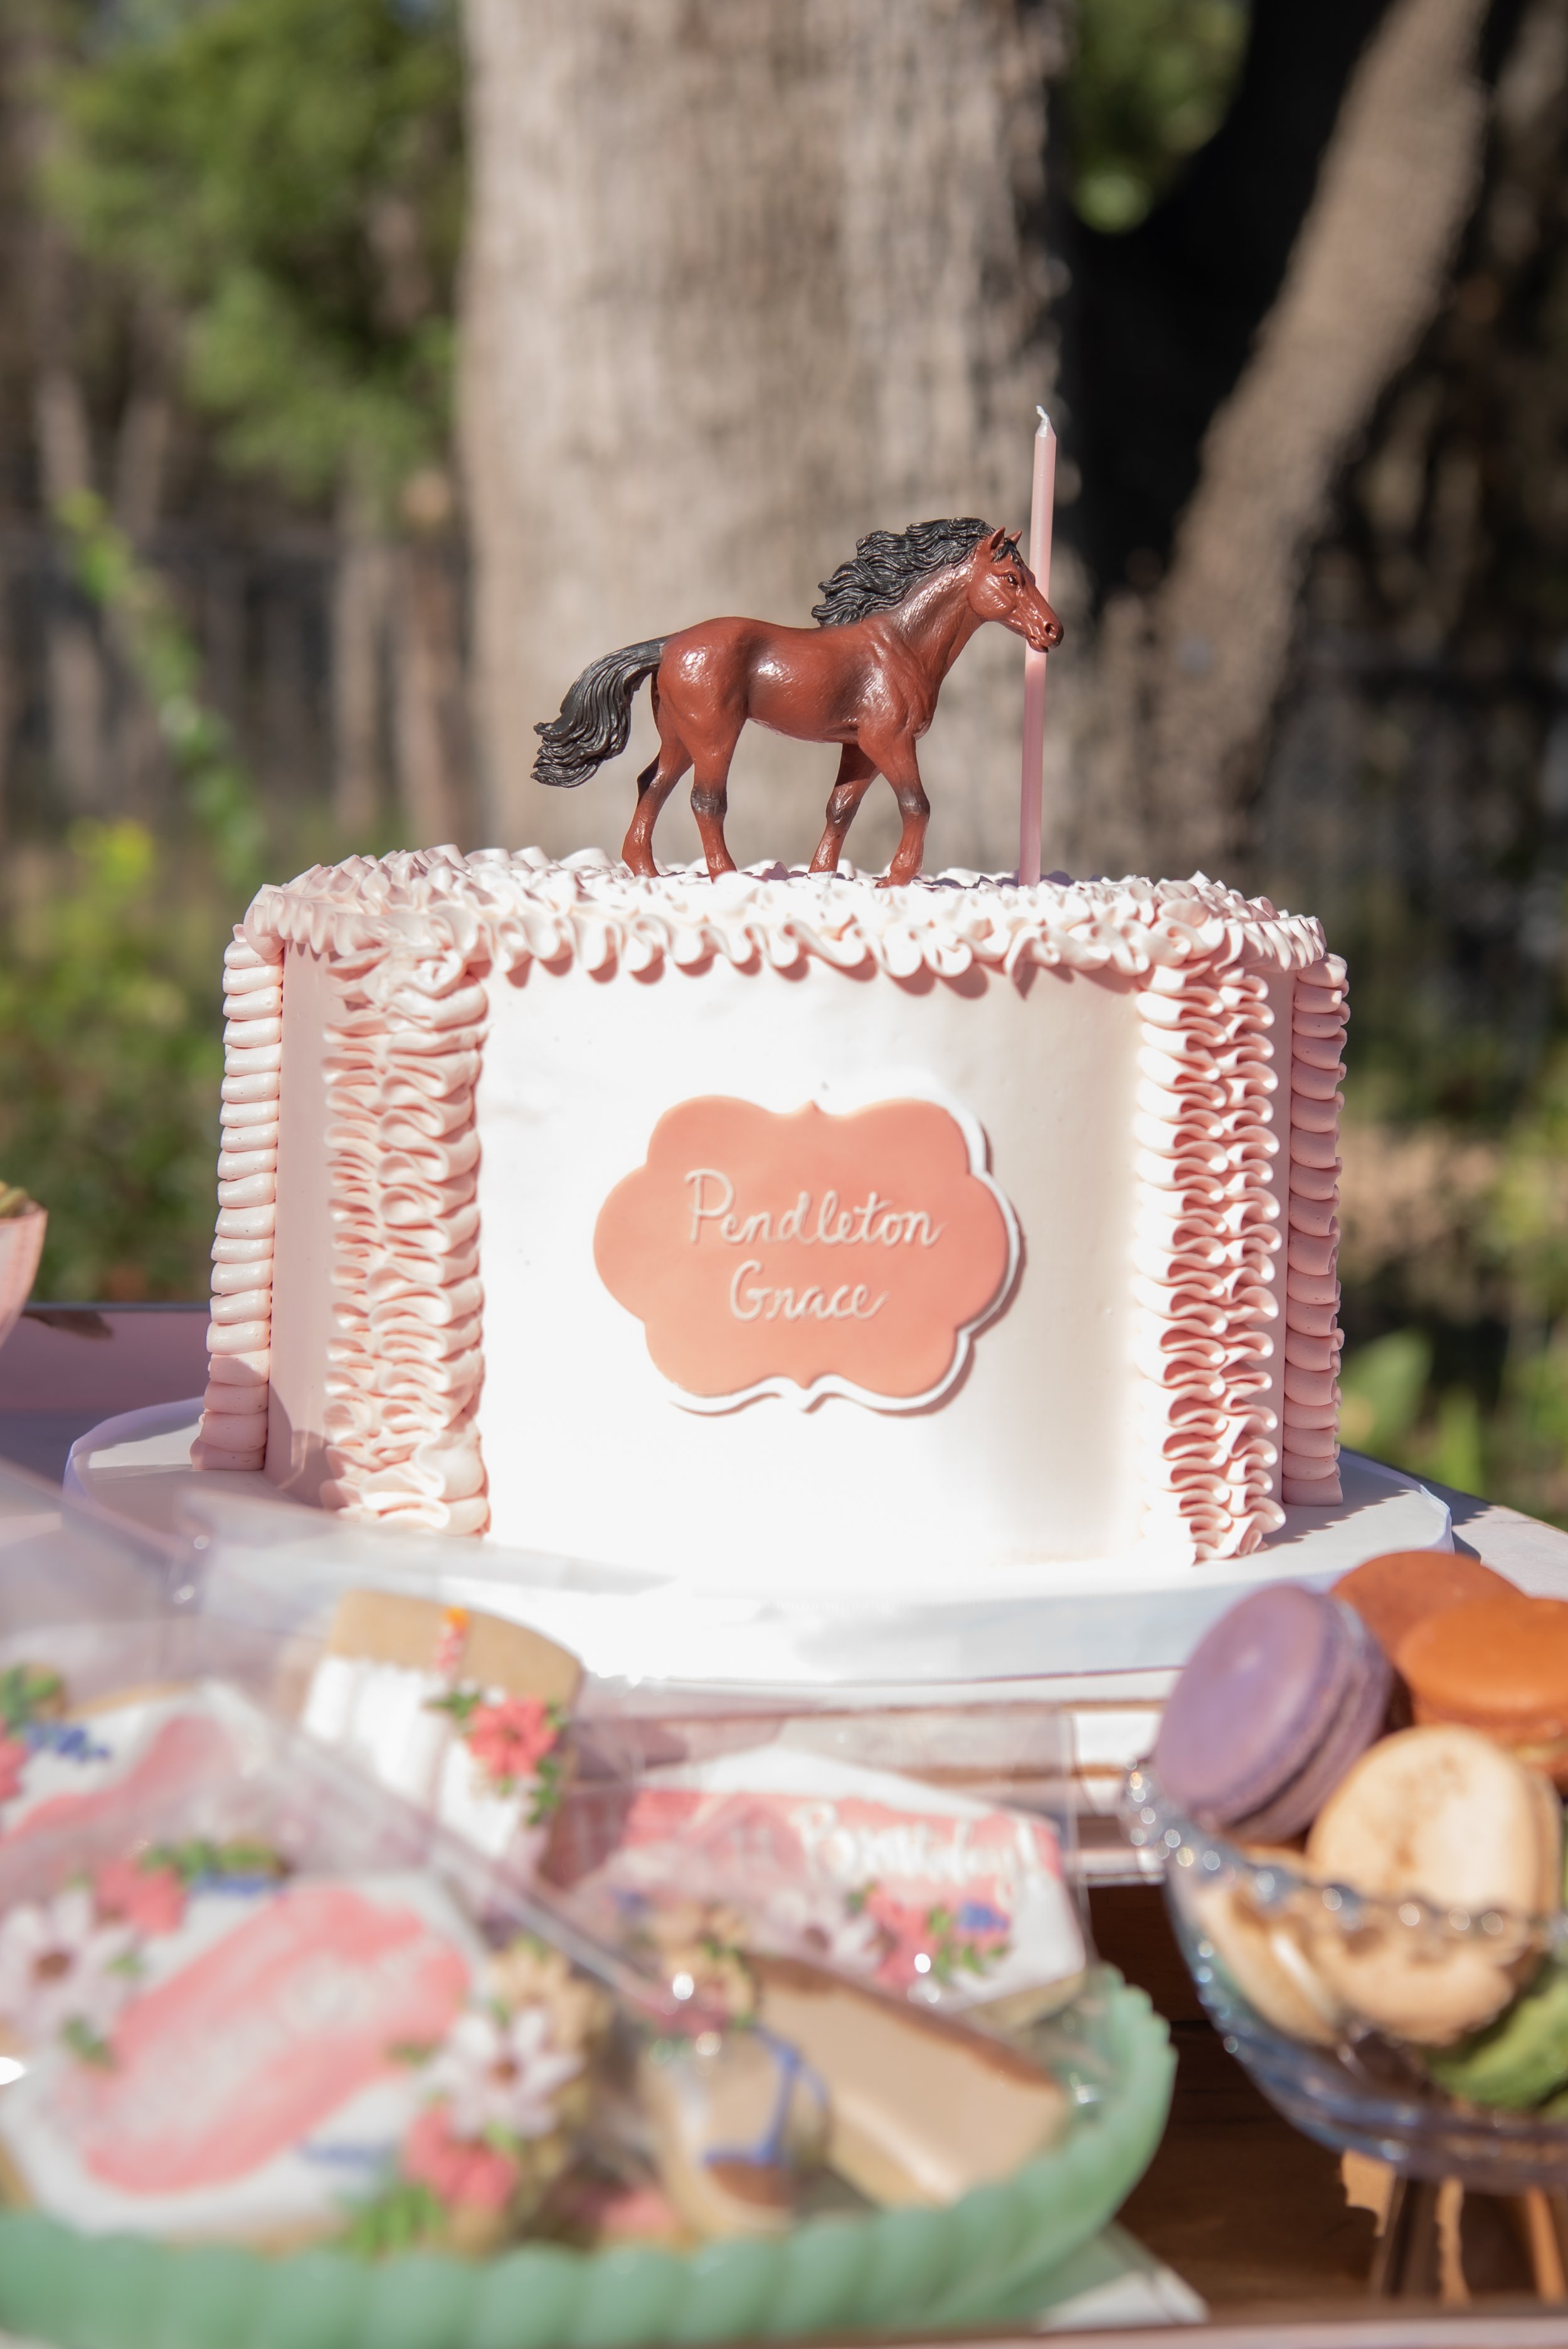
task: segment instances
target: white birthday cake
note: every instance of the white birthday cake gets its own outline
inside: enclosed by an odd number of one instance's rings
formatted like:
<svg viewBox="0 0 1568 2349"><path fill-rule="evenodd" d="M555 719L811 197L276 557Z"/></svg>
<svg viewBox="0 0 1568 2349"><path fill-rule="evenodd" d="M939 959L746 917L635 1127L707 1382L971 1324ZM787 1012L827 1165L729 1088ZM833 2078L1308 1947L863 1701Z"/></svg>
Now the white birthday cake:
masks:
<svg viewBox="0 0 1568 2349"><path fill-rule="evenodd" d="M965 873L901 887L771 869L637 878L600 856L437 850L320 868L258 895L226 957L228 1030L209 1378L197 1464L252 1470L325 1509L687 1577L696 1587L938 1595L979 1583L1026 1588L1031 1569L1133 1555L1175 1563L1248 1553L1296 1506L1337 1499L1336 1153L1346 977L1315 923L1204 881L1017 885Z"/></svg>

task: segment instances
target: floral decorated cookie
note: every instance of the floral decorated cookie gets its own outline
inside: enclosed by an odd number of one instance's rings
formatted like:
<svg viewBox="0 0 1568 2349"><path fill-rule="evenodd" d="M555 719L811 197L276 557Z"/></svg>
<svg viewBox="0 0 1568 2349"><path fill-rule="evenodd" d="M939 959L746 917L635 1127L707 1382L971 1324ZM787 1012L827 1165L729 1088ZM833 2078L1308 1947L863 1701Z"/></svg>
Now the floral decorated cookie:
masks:
<svg viewBox="0 0 1568 2349"><path fill-rule="evenodd" d="M589 2112L592 2064L608 2029L610 2008L604 1993L574 1973L560 1954L526 1937L488 1963L476 1993L435 2047L407 2051L418 2077L420 2105L397 2151L394 2177L354 2218L348 2240L363 2250L385 2250L419 2240L472 2251L493 2250L522 2230L572 2160Z"/></svg>
<svg viewBox="0 0 1568 2349"><path fill-rule="evenodd" d="M108 1750L81 1724L65 1721L67 1692L63 1677L48 1666L21 1661L0 1671L0 1837L5 1833L6 1810L15 1811L38 1774L35 1766L40 1755L51 1754L86 1763L109 1759Z"/></svg>
<svg viewBox="0 0 1568 2349"><path fill-rule="evenodd" d="M89 2063L108 2064L114 2022L145 1974L147 1944L177 1934L184 1924L192 1890L220 1886L229 1897L278 1882L284 1871L280 1857L263 1846L196 1844L157 1846L108 1862L45 1901L15 1905L0 1921L0 2041L18 2053L58 2044Z"/></svg>
<svg viewBox="0 0 1568 2349"><path fill-rule="evenodd" d="M520 1827L540 1827L550 1820L560 1800L562 1763L561 1738L566 1722L560 1709L533 1697L515 1697L459 1684L427 1701L430 1711L447 1715L456 1733L443 1755L435 1807L443 1823L490 1852L503 1849ZM509 1821L509 1831L502 1841L501 1818Z"/></svg>
<svg viewBox="0 0 1568 2349"><path fill-rule="evenodd" d="M15 1904L0 1922L0 2028L26 2070L0 2096L3 2166L37 2206L85 2230L253 2240L334 2235L379 2183L428 2097L419 2084L426 2053L442 2044L483 1978L484 1948L441 1886L423 1876L288 1877L275 1853L256 1845L194 1842L133 1847L43 1899Z"/></svg>
<svg viewBox="0 0 1568 2349"><path fill-rule="evenodd" d="M113 1837L119 1820L129 1842L149 1801L162 1803L232 1765L236 1738L243 1743L245 1729L223 1689L210 1682L102 1702L81 1717L72 1717L67 1682L50 1665L28 1661L0 1669L0 1848L39 1836Z"/></svg>
<svg viewBox="0 0 1568 2349"><path fill-rule="evenodd" d="M277 1852L257 1843L190 1841L136 1847L0 1919L0 2048L22 2067L0 2101L0 2168L39 2207L84 2230L273 2243L334 2238L366 2254L422 2243L464 2251L492 2251L523 2232L575 2158L590 2116L593 2067L612 2021L609 1998L556 1951L527 1937L488 1953L447 1893L427 1876L290 1877Z"/></svg>
<svg viewBox="0 0 1568 2349"><path fill-rule="evenodd" d="M1065 1880L1059 1844L1048 1820L999 1808L905 1777L777 1743L643 1773L615 1821L615 1842L572 1885L570 1897L585 1923L609 1933L620 1919L694 1900L722 1901L745 1920L738 1938L756 1951L798 1957L922 2003L955 2009L1006 2001L1010 2016L1043 2012L1071 1995L1087 1963L1080 1919ZM571 1843L569 1819L556 1852Z"/></svg>
<svg viewBox="0 0 1568 2349"><path fill-rule="evenodd" d="M132 1985L136 1936L129 1923L100 1911L89 1885L77 1883L45 1903L13 1908L0 1926L0 2038L15 2054L58 2042L90 2059L99 2054Z"/></svg>
<svg viewBox="0 0 1568 2349"><path fill-rule="evenodd" d="M307 1693L302 1723L315 1738L336 1747L386 1786L436 1815L445 1826L491 1857L537 1859L561 1793L564 1763L562 1738L582 1672L574 1659L538 1635L490 1617L386 1592L346 1593Z"/></svg>

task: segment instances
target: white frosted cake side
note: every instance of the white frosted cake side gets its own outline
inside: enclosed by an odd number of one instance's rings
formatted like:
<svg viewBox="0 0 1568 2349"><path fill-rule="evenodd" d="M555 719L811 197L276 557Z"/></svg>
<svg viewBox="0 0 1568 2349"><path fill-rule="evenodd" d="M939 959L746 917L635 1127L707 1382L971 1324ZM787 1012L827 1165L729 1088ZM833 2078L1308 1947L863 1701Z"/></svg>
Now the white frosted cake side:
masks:
<svg viewBox="0 0 1568 2349"><path fill-rule="evenodd" d="M198 1463L258 1468L297 1496L361 1517L416 1523L749 1591L958 1592L975 1577L1026 1586L1030 1566L1144 1553L1173 1561L1244 1554L1283 1521L1282 1505L1336 1499L1336 1141L1345 975L1314 924L1202 882L1017 885L961 874L902 889L772 871L640 881L599 858L432 852L318 870L259 896L229 953L231 1030L209 1385Z"/></svg>

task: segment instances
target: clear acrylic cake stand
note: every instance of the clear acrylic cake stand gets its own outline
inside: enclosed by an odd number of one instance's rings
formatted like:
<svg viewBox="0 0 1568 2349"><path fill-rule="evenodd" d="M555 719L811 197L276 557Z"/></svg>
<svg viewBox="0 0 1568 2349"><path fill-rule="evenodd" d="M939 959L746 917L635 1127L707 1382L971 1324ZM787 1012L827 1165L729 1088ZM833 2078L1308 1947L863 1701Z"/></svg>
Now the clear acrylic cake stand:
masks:
<svg viewBox="0 0 1568 2349"><path fill-rule="evenodd" d="M480 1581L485 1604L526 1620L573 1647L597 1678L694 1689L724 1688L886 1702L891 1692L1017 1694L1020 1683L1114 1675L1150 1685L1126 1688L1129 1700L1156 1700L1206 1625L1260 1579L1299 1578L1323 1586L1365 1557L1392 1549L1451 1548L1448 1506L1414 1479L1350 1454L1344 1460L1345 1502L1336 1508L1290 1511L1286 1527L1251 1558L1176 1568L1126 1557L1071 1568L1053 1562L978 1593L957 1558L954 1574L964 1598L904 1603L803 1593L763 1598L696 1588L661 1575L441 1537L377 1534L280 1495L260 1473L194 1472L188 1459L199 1406L193 1402L161 1405L106 1421L75 1444L66 1473L67 1490L160 1533L215 1538L226 1551L273 1547L337 1561L340 1572L369 1548L413 1560L412 1542L453 1588Z"/></svg>

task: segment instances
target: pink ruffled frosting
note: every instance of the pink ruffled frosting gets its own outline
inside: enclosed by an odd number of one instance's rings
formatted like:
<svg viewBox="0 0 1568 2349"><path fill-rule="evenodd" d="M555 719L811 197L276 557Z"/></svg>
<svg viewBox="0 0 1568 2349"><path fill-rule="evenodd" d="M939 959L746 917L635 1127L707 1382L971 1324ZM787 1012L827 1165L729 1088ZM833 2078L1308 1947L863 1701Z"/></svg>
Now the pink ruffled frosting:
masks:
<svg viewBox="0 0 1568 2349"><path fill-rule="evenodd" d="M261 1469L266 1449L282 1032L281 944L263 936L254 943L238 929L224 956L225 1071L222 1090L217 1227L213 1244L208 1381L192 1461L205 1469Z"/></svg>
<svg viewBox="0 0 1568 2349"><path fill-rule="evenodd" d="M1278 1086L1271 1035L1273 1017L1263 976L1241 953L1198 968L1155 972L1138 995L1143 1038L1139 1056L1135 1293L1144 1309L1134 1351L1143 1378L1137 1436L1147 1532L1196 1557L1244 1555L1284 1521L1274 1495L1277 1424L1269 1402L1277 1307L1270 1261L1280 1248L1279 1208L1269 1164L1279 1148L1270 1112Z"/></svg>
<svg viewBox="0 0 1568 2349"><path fill-rule="evenodd" d="M741 968L794 968L809 955L849 970L875 967L900 979L923 972L956 978L975 965L1010 971L1023 962L1141 977L1155 968L1234 961L1243 952L1282 969L1303 968L1323 957L1321 926L1196 876L1189 882L1098 881L1020 887L1008 880L960 871L885 890L847 871L828 877L759 866L710 882L701 868L678 869L646 882L593 850L554 863L538 850L480 852L468 857L440 847L318 868L258 895L244 926L252 940L304 944L365 977L371 998L379 1001L413 968L450 976L490 965L510 971L532 959L648 975L668 961L688 969L718 956Z"/></svg>
<svg viewBox="0 0 1568 2349"><path fill-rule="evenodd" d="M486 991L452 957L372 962L347 987L342 1021L327 1031L328 1162L335 1212L334 1332L326 1385L325 1506L361 1518L395 1520L461 1534L485 1531L490 1512L475 1416L483 1373L477 1183L480 1153L473 1102L486 1028Z"/></svg>
<svg viewBox="0 0 1568 2349"><path fill-rule="evenodd" d="M1280 1433L1267 1402L1282 1316L1271 1264L1283 1244L1270 1162L1278 1150L1280 1068L1264 972L1297 973L1285 1311L1284 1498L1336 1494L1332 1259L1337 1048L1321 1052L1343 1029L1343 966L1326 958L1320 926L1207 881L1017 885L965 872L884 891L858 877L756 869L713 883L692 870L642 882L593 851L554 864L536 850L462 855L443 848L319 868L258 895L231 957L231 1069L224 1097L251 1116L264 1095L229 1088L278 1078L279 961L292 944L330 956L346 989L341 1021L328 1033L328 1145L337 1228L325 1504L354 1516L481 1533L489 1516L475 1416L483 1371L474 1099L485 1035L485 975L535 959L648 976L722 957L743 968L794 968L809 955L846 969L878 968L895 980L1031 963L1120 974L1135 981L1142 1031L1137 1120L1138 1469L1149 1533L1195 1557L1244 1554L1283 1520L1273 1493ZM224 1183L255 1184L255 1199L223 1191L214 1283L248 1304L213 1311L213 1368L197 1457L207 1466L261 1466L264 1448L266 1345L260 1269L253 1295L232 1287L227 1245L232 1214L266 1216L268 1301L276 1125L242 1154L225 1125Z"/></svg>
<svg viewBox="0 0 1568 2349"><path fill-rule="evenodd" d="M1298 977L1294 998L1291 1072L1290 1176L1282 1489L1286 1504L1321 1506L1342 1498L1338 1471L1339 1352L1337 1257L1338 1122L1342 1108L1343 1046L1348 1017L1345 963L1337 957L1325 957Z"/></svg>

